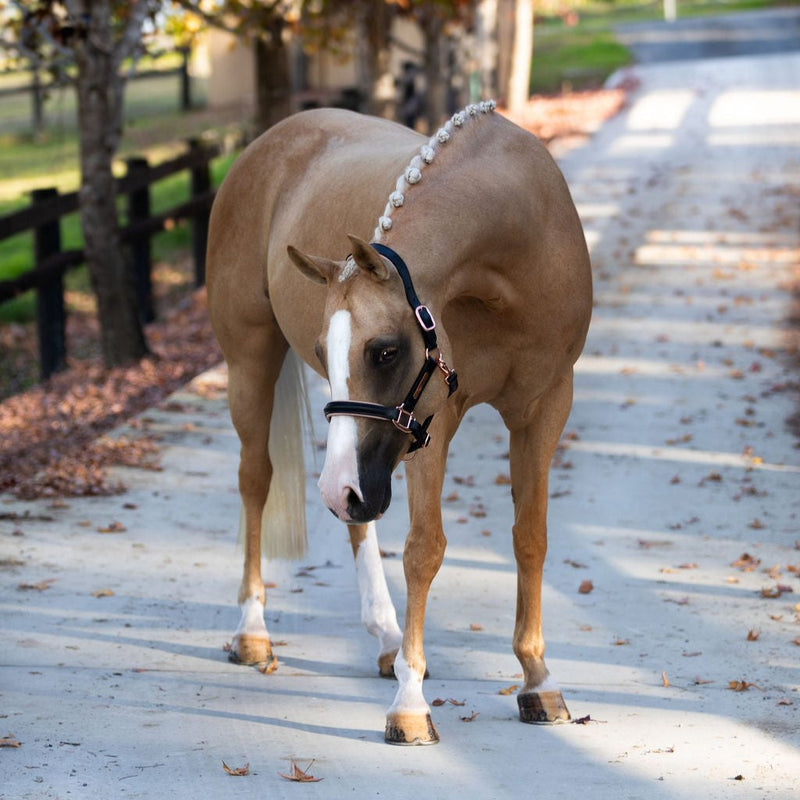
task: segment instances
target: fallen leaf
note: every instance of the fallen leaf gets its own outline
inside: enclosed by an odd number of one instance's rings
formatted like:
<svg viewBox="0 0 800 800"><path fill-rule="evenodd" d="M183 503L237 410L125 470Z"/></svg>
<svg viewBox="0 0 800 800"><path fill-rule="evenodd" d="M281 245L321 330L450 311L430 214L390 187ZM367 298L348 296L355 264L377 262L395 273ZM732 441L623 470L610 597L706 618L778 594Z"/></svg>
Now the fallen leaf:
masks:
<svg viewBox="0 0 800 800"><path fill-rule="evenodd" d="M649 549L655 547L666 547L670 546L674 543L669 540L665 540L643 539L639 538L637 541L638 546L644 549Z"/></svg>
<svg viewBox="0 0 800 800"><path fill-rule="evenodd" d="M229 767L223 760L222 765L224 770L228 775L235 776L248 776L250 769L250 765L247 763L240 767L234 768Z"/></svg>
<svg viewBox="0 0 800 800"><path fill-rule="evenodd" d="M783 589L786 588L779 585L772 587L763 587L760 591L760 597L767 599L775 599L780 598L783 593Z"/></svg>
<svg viewBox="0 0 800 800"><path fill-rule="evenodd" d="M741 692L749 690L751 688L756 688L763 692L763 688L756 684L742 680L735 681L729 681L729 689L737 692Z"/></svg>
<svg viewBox="0 0 800 800"><path fill-rule="evenodd" d="M782 706L789 706L793 705L793 701L787 698L785 698L778 701L777 705Z"/></svg>
<svg viewBox="0 0 800 800"><path fill-rule="evenodd" d="M518 684L513 684L513 685L500 689L498 693L501 695L507 696L512 694L518 690L519 686Z"/></svg>
<svg viewBox="0 0 800 800"><path fill-rule="evenodd" d="M483 625L482 625L478 623L471 623L469 627L470 632L471 631L480 631L484 630Z"/></svg>
<svg viewBox="0 0 800 800"><path fill-rule="evenodd" d="M91 592L91 596L97 598L114 596L113 590L109 589L99 589Z"/></svg>
<svg viewBox="0 0 800 800"><path fill-rule="evenodd" d="M665 671L662 670L662 683L664 688L666 688L670 686L670 682L667 676Z"/></svg>
<svg viewBox="0 0 800 800"><path fill-rule="evenodd" d="M766 527L764 523L758 518L754 518L752 522L749 523L748 527L755 530L759 530Z"/></svg>
<svg viewBox="0 0 800 800"><path fill-rule="evenodd" d="M744 571L754 571L761 563L761 559L753 556L746 552L745 551L737 560L732 562L731 566L736 567Z"/></svg>
<svg viewBox="0 0 800 800"><path fill-rule="evenodd" d="M587 594L592 592L594 587L592 581L587 579L587 580L582 581L577 591L581 594Z"/></svg>
<svg viewBox="0 0 800 800"><path fill-rule="evenodd" d="M291 770L291 774L277 773L284 779L295 782L318 782L322 780L322 778L317 778L308 774L308 771L315 761L313 759L304 770L300 769L295 760L291 759L290 764Z"/></svg>
<svg viewBox="0 0 800 800"><path fill-rule="evenodd" d="M467 716L460 716L459 719L463 722L471 722L475 720L479 714L479 712L473 711L471 715Z"/></svg>
<svg viewBox="0 0 800 800"><path fill-rule="evenodd" d="M757 641L760 636L760 629L749 629L746 639L748 641Z"/></svg>
<svg viewBox="0 0 800 800"><path fill-rule="evenodd" d="M121 522L117 521L112 521L108 526L102 527L97 528L97 531L104 534L117 533L125 532L127 529Z"/></svg>
<svg viewBox="0 0 800 800"><path fill-rule="evenodd" d="M800 646L800 637L796 637L795 639L791 640L791 643L796 644L794 645Z"/></svg>
<svg viewBox="0 0 800 800"><path fill-rule="evenodd" d="M611 643L615 646L622 646L629 645L630 643L629 639L626 639L618 638Z"/></svg>
<svg viewBox="0 0 800 800"><path fill-rule="evenodd" d="M17 748L21 747L21 743L15 738L13 734L9 734L4 737L0 737L0 747Z"/></svg>
<svg viewBox="0 0 800 800"><path fill-rule="evenodd" d="M29 590L44 591L50 588L50 586L58 579L52 578L48 579L45 579L35 584L25 583L18 584L18 590Z"/></svg>
<svg viewBox="0 0 800 800"><path fill-rule="evenodd" d="M258 668L261 673L266 675L275 672L278 668L279 662L277 657L274 657L269 661Z"/></svg>
<svg viewBox="0 0 800 800"><path fill-rule="evenodd" d="M694 437L690 434L684 434L682 436L670 439L665 440L665 444L669 446L673 446L677 444L681 444L690 442Z"/></svg>
<svg viewBox="0 0 800 800"><path fill-rule="evenodd" d="M495 485L511 485L511 479L510 475L503 473L496 475L494 481Z"/></svg>

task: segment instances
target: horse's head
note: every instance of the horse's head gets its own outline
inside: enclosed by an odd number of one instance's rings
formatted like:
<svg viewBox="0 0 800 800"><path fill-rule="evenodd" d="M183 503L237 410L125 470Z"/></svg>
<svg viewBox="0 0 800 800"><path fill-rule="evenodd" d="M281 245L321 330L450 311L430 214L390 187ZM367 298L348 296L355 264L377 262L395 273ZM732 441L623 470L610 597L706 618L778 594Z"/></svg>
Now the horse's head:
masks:
<svg viewBox="0 0 800 800"><path fill-rule="evenodd" d="M387 250L389 258L367 243L351 235L352 254L342 262L306 255L289 246L290 259L306 277L328 287L322 330L316 344L316 354L329 382L332 402L325 407L329 425L326 457L319 484L324 503L343 522L367 522L381 516L391 501L391 473L407 453L427 444L427 423L455 387L455 373L448 370L439 354L431 316L424 306L415 308L399 271L406 267L393 251ZM436 380L423 392L431 376L441 370L446 380Z"/></svg>

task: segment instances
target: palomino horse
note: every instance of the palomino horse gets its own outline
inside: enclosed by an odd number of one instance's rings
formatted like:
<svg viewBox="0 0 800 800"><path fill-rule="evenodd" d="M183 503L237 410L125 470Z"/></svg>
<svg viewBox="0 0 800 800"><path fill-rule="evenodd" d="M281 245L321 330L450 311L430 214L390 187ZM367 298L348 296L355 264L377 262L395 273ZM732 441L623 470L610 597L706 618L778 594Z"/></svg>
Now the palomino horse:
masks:
<svg viewBox="0 0 800 800"><path fill-rule="evenodd" d="M573 367L585 341L592 305L589 261L581 225L563 177L540 141L495 113L490 102L474 105L455 115L430 139L391 122L331 109L302 112L273 127L249 146L232 167L218 193L211 216L207 270L210 316L228 365L230 412L241 442L239 481L245 536L245 563L239 598L242 618L231 648L234 660L252 664L272 657L264 619L265 590L261 575L261 536L282 536L265 510L273 472L279 473L269 425L280 404L300 405L299 397L284 399L276 385L289 348L330 382L328 447L319 483L324 503L348 527L355 557L365 626L380 640L379 669L400 683L386 721L386 741L406 744L438 741L422 689L424 675L423 624L429 588L446 551L440 504L448 445L467 409L483 401L497 408L510 433L510 467L514 505L513 543L519 577L513 647L525 673L518 701L521 720L547 723L570 718L560 691L544 664L540 601L546 534L549 465L571 407ZM405 626L401 635L384 577L373 523L389 506L392 472L411 450L416 456L406 465L411 525L402 555L407 588Z"/></svg>

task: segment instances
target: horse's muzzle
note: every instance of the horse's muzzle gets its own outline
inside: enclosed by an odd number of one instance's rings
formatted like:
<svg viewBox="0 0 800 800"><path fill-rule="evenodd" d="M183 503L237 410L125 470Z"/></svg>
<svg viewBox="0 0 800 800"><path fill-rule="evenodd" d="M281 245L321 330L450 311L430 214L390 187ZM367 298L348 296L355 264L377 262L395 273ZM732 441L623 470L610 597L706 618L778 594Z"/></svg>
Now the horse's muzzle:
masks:
<svg viewBox="0 0 800 800"><path fill-rule="evenodd" d="M351 492L348 498L347 511L350 518L354 523L367 523L377 519L387 510L391 501L391 475L389 474L385 479L372 481L368 476L361 476L361 487L363 499L358 496L355 492Z"/></svg>

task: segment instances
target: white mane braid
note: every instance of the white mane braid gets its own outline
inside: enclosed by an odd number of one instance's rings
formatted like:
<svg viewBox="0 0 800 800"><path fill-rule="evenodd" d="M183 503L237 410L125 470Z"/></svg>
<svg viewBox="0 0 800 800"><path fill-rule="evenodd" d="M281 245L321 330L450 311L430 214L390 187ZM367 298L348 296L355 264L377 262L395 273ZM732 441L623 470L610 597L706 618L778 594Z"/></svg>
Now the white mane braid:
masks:
<svg viewBox="0 0 800 800"><path fill-rule="evenodd" d="M432 163L438 152L451 138L453 134L472 118L476 118L481 114L487 114L495 111L496 103L493 99L470 105L453 115L420 150L397 180L395 189L390 195L386 206L373 235L373 242L379 242L384 232L393 228L391 215L394 209L403 206L405 199L405 194L411 186L421 181L423 168Z"/></svg>

